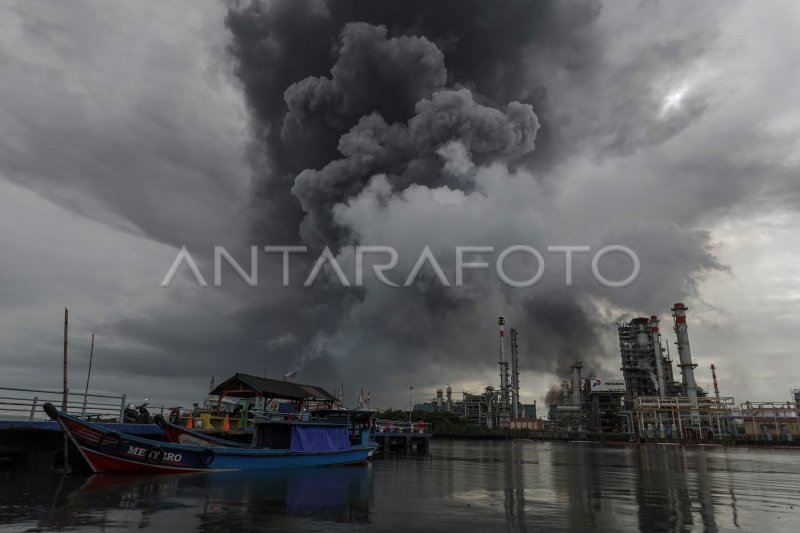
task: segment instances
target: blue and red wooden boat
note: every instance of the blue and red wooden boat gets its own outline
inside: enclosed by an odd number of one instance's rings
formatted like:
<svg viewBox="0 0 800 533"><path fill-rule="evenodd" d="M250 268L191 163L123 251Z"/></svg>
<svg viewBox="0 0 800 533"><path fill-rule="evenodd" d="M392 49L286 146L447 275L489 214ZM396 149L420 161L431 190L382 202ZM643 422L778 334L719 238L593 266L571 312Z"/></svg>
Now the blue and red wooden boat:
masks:
<svg viewBox="0 0 800 533"><path fill-rule="evenodd" d="M356 464L367 461L377 445L367 439L357 444L350 444L347 425L328 422L270 421L257 424L251 447L211 446L168 443L116 432L58 411L52 404L46 403L43 408L50 418L56 419L95 473L167 473L245 470L249 471Z"/></svg>

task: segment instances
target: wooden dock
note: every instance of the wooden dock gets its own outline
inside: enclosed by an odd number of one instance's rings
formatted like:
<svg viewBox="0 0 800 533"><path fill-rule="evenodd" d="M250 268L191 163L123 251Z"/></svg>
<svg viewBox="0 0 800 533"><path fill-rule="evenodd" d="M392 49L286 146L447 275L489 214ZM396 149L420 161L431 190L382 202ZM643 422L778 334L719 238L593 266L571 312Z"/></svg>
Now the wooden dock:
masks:
<svg viewBox="0 0 800 533"><path fill-rule="evenodd" d="M427 451L428 447L429 441L433 436L431 425L422 421L416 422L381 420L376 420L376 430L374 434L374 438L384 451L397 452L408 452Z"/></svg>

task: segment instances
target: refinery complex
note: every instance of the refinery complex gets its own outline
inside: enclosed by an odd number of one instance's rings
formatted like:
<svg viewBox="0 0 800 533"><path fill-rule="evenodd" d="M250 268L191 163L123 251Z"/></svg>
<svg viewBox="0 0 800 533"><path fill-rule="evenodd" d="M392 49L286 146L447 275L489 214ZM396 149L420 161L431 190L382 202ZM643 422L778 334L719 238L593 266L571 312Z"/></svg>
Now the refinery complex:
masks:
<svg viewBox="0 0 800 533"><path fill-rule="evenodd" d="M516 328L511 328L509 334L510 355L506 357L505 318L498 317L499 339L498 357L500 386L488 386L480 393L463 392L455 393L450 385L438 389L432 401L414 405L417 410L454 413L468 422L490 429L526 429L568 436L622 436L632 439L664 441L794 441L800 439L800 389L791 390L787 401L735 403L734 397L720 396L715 365L709 367L713 381L713 393L697 385L687 323L687 306L682 303L672 305L674 343L677 353L677 363L670 356L670 340L663 336L657 315L641 317L617 324L620 355L620 374L615 376L597 376L585 371L582 361L574 361L561 384L557 401L550 398L545 420L537 417L536 404L524 405L520 400L519 360L520 354Z"/></svg>

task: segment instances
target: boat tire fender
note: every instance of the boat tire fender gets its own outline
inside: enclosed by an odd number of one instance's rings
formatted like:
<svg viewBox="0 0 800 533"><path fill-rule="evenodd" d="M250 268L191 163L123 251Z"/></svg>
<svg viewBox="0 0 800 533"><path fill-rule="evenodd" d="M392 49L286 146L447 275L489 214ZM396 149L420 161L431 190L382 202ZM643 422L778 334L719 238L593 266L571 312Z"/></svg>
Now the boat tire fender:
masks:
<svg viewBox="0 0 800 533"><path fill-rule="evenodd" d="M50 419L55 420L57 420L58 416L58 412L57 409L50 403L48 402L44 404L43 409Z"/></svg>
<svg viewBox="0 0 800 533"><path fill-rule="evenodd" d="M213 450L209 448L204 448L200 453L200 462L205 466L210 466L213 461L214 461L215 455Z"/></svg>
<svg viewBox="0 0 800 533"><path fill-rule="evenodd" d="M161 463L162 459L163 459L164 453L163 449L159 446L155 446L147 452L146 458L147 462L151 464L157 464Z"/></svg>
<svg viewBox="0 0 800 533"><path fill-rule="evenodd" d="M156 425L158 425L161 429L165 429L167 426L166 420L164 418L161 414L156 414L153 418Z"/></svg>

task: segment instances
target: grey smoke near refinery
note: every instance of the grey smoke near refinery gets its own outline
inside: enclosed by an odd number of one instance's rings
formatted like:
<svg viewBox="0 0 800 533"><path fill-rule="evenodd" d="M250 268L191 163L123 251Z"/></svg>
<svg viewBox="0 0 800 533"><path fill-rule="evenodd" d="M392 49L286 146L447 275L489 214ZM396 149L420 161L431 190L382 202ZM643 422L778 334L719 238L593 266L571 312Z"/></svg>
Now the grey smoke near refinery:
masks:
<svg viewBox="0 0 800 533"><path fill-rule="evenodd" d="M548 188L546 168L570 150L556 143L573 135L551 120L541 130L550 132L543 148L537 146L541 114L555 117L541 74L561 59L575 60L588 71L597 52L592 26L601 9L594 2L564 4L520 2L412 3L401 10L386 3L259 2L229 13L227 24L234 36L231 50L253 117L255 144L264 151L263 166L255 170L256 188L264 194L252 204L263 223L256 225L254 234L262 239L284 237L286 227L313 249L331 246L345 264L352 259L352 245L385 244L401 250L401 269L427 245L449 260L446 271L452 273L452 245L461 244L527 243L542 250L569 237L558 228L570 223L571 213L550 206L559 193ZM596 300L612 296L582 273L579 288L565 289L561 278L548 280L528 291L509 291L496 284L478 281L468 290L437 289L423 284L402 293L370 285L320 332L310 330L303 361L332 357L343 370L377 382L376 369L400 373L429 365L492 368L493 346L485 342L493 316L503 312L520 328L521 341L531 355L523 360L523 369L563 372L571 360L583 359L589 372L600 370L613 353L596 332L610 327L599 321ZM707 235L673 226L666 230L657 225L634 222L624 235L571 228L571 234L597 249L611 242L635 241L649 278L664 279L667 298L685 298L694 294L693 275L721 267L707 247ZM660 142L679 129L680 116L636 134L619 131L613 144L631 152L635 144ZM665 304L642 296L650 291L638 283L622 296L631 307ZM318 291L310 306L340 306L341 290ZM603 265L624 279L631 266L610 261ZM299 46L298 40L313 33L312 41L303 43L301 60L286 51ZM546 58L538 55L537 48L545 45L554 53ZM547 258L551 272L564 259ZM274 223L275 218L296 222L296 226ZM703 112L699 100L688 113Z"/></svg>
<svg viewBox="0 0 800 533"><path fill-rule="evenodd" d="M73 371L79 381L91 332L98 333L92 381L105 391L195 402L212 376L263 372L265 356L272 375L296 369L298 380L354 390L363 383L377 406L401 405L412 383L420 397L450 382L456 391L497 383L496 317L503 314L519 334L524 400L540 399L574 359L583 359L585 374L619 374L615 321L655 313L665 322L672 302L687 301L694 355L703 366L716 361L723 386L761 400L790 382L776 369L790 365L797 334L793 277L775 266L796 264L798 122L795 116L798 10L788 5L769 13L749 4L551 2L454 0L437 1L278 0L261 2L197 2L191 11L174 2L52 4L34 1L0 6L0 214L0 353L8 380L35 388L57 387L61 304L71 308ZM507 287L488 271L469 271L464 288L443 288L426 268L412 287L397 289L376 283L367 268L364 287L343 289L320 280L310 289L301 286L321 248L329 245L352 281L355 245L387 245L399 250L399 265L388 277L400 285L426 245L454 282L455 245L493 246L497 251L514 244L531 245L544 254L547 269L541 281L527 290ZM245 266L251 245L308 245L308 257L292 256L291 287L282 288L280 255L260 254L260 287L251 290L226 270L223 288L198 289L184 271L169 290L157 287L181 246L186 245L210 281L212 246L223 245ZM572 287L564 287L564 254L546 254L547 245L587 245L595 252L607 244L623 244L638 253L642 271L636 283L618 290L601 286L590 275L591 254L575 254ZM609 279L625 279L632 265L618 254L605 257L600 268ZM532 265L524 256L512 256L505 266L515 280L530 276ZM753 352L774 364L752 369Z"/></svg>

